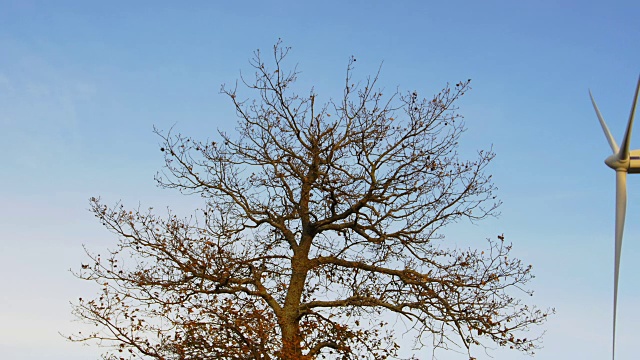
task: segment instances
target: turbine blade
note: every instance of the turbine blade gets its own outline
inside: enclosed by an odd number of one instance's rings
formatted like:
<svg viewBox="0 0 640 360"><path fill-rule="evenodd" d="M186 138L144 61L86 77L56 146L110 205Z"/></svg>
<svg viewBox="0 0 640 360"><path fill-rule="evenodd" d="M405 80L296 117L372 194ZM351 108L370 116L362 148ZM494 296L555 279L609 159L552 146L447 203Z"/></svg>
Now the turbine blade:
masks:
<svg viewBox="0 0 640 360"><path fill-rule="evenodd" d="M640 78L639 78L632 106L627 128L620 148L620 152L618 158L622 160L629 158L629 148L631 135L636 107L638 96L638 92L640 88Z"/></svg>
<svg viewBox="0 0 640 360"><path fill-rule="evenodd" d="M613 354L613 359L615 359L616 320L617 308L618 283L619 277L620 261L626 210L627 197L626 190L626 178L627 174L625 170L616 171L616 200L615 223L615 251L614 274L614 292L613 315L613 340L612 344Z"/></svg>
<svg viewBox="0 0 640 360"><path fill-rule="evenodd" d="M589 89L589 93L591 100L591 101L596 113L602 128L604 132L608 142L614 154L616 154L620 151L617 144L610 132L602 116L592 95L590 90Z"/></svg>

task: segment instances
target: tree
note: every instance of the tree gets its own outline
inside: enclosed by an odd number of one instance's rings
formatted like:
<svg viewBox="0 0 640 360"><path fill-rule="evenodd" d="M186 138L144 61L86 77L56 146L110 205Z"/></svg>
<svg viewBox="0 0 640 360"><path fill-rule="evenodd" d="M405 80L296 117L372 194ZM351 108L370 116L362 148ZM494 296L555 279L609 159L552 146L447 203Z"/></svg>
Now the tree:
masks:
<svg viewBox="0 0 640 360"><path fill-rule="evenodd" d="M483 250L447 248L440 229L463 219L478 221L495 214L499 205L491 178L483 172L495 155L490 151L479 151L473 160L462 160L456 150L465 126L453 103L469 89L469 80L446 88L430 99L421 99L416 92L398 93L386 97L376 87L377 75L357 84L351 80L356 58L348 62L344 90L340 100L318 105L314 90L304 96L292 92L298 71L285 71L283 64L289 50L279 43L274 46L271 69L257 50L250 63L255 70L255 79L241 82L256 95L255 99L241 99L236 87L221 89L234 105L239 119L236 136L221 132L219 142L157 132L161 138L166 167L156 178L160 186L202 196L206 205L190 217L160 216L145 210L128 210L119 204L110 208L92 197L92 212L120 241L105 259L86 251L91 261L74 274L102 286L99 298L76 302L74 315L99 327L95 333L71 336L74 341L98 340L114 347L106 356L163 359L394 359L398 349L393 332L384 319L399 317L411 326L418 348L429 338L434 347L464 346L470 357L474 346L494 343L530 353L539 346L539 336L521 337L533 325L545 322L548 312L524 305L515 296L532 277L531 268L508 256L511 248L500 235Z"/></svg>

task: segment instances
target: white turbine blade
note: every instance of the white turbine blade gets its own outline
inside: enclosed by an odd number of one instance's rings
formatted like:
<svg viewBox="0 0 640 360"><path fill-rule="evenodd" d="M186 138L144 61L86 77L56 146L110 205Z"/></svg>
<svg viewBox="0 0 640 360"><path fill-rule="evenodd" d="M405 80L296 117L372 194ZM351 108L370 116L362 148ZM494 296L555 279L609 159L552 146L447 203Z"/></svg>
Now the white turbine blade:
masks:
<svg viewBox="0 0 640 360"><path fill-rule="evenodd" d="M620 171L616 171L616 200L615 223L615 253L614 276L614 293L613 316L613 341L612 345L613 353L613 359L615 359L615 345L617 302L618 286L621 250L622 244L627 200L626 189L626 171L618 170Z"/></svg>
<svg viewBox="0 0 640 360"><path fill-rule="evenodd" d="M620 159L624 159L628 158L629 154L629 149L631 134L638 97L638 95L640 88L640 78L639 78L630 114L629 118L628 125L623 141L621 145L620 154L618 158Z"/></svg>
<svg viewBox="0 0 640 360"><path fill-rule="evenodd" d="M589 92L590 98L602 128L608 141L611 148L614 154L618 154L619 150L618 146L610 132L602 116L592 95L590 91Z"/></svg>
<svg viewBox="0 0 640 360"><path fill-rule="evenodd" d="M628 121L632 122L633 120L640 91L640 75L638 79L638 80L635 94L630 115L630 120Z"/></svg>

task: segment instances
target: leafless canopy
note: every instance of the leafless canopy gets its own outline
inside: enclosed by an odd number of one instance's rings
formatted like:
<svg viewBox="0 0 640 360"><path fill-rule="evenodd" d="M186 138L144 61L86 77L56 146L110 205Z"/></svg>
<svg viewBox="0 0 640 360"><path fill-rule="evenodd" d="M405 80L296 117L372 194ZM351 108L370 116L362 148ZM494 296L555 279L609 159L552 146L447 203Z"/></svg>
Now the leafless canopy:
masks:
<svg viewBox="0 0 640 360"><path fill-rule="evenodd" d="M172 359L384 359L397 357L396 335L386 322L398 317L412 328L418 348L428 339L430 347L461 347L471 355L474 348L497 344L530 353L538 347L538 337L522 337L532 324L543 323L548 313L522 304L513 293L530 294L522 288L531 278L530 267L508 257L510 247L501 236L481 250L455 250L447 247L440 228L464 219L475 221L494 215L498 206L490 176L483 171L495 155L490 151L482 151L463 161L456 151L464 126L453 103L469 89L469 81L460 82L425 100L415 92L385 95L376 89L377 75L359 83L352 80L355 57L348 62L343 95L340 100L318 105L315 92L300 96L292 91L298 72L282 68L288 49L277 43L269 67L258 51L251 62L256 79L241 81L256 98L245 100L236 88L221 87L235 107L239 119L236 136L222 133L217 141L203 141L159 131L167 167L156 177L161 186L203 196L206 206L191 217L157 216L150 211L128 210L121 205L109 207L92 198L92 210L102 223L119 237L118 247L105 257L89 253L91 261L75 273L78 277L97 282L104 290L95 300L80 299L74 306L76 316L97 326L95 333L71 336L75 341L97 340L113 348L105 357Z"/></svg>

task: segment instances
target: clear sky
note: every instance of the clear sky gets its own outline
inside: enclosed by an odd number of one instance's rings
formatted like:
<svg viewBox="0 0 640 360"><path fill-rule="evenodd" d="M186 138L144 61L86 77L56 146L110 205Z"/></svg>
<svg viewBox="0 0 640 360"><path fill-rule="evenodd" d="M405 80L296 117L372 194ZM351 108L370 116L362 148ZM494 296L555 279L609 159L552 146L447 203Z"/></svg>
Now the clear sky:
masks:
<svg viewBox="0 0 640 360"><path fill-rule="evenodd" d="M476 241L484 247L483 239L504 233L519 258L534 265L536 295L526 301L558 310L546 325L545 348L537 353L536 359L603 359L610 358L613 268L614 173L602 161L610 152L586 93L590 87L615 137L620 141L628 115L636 80L640 71L640 1L344 1L107 1L61 1L0 0L0 354L7 359L95 359L99 349L66 342L57 332L71 332L81 324L71 322L69 301L96 291L67 272L84 260L82 244L98 252L116 241L87 211L90 196L100 196L110 205L119 200L130 206L169 206L183 212L200 205L199 199L156 188L152 178L163 162L152 126L205 138L216 136L216 128L232 130L235 119L231 105L218 91L221 83L233 83L241 70L249 71L248 59L256 48L268 50L279 38L293 48L290 59L299 64L301 85L313 86L322 97L338 97L349 55L358 58L355 76L363 78L383 64L380 84L388 89L416 90L430 96L449 82L471 79L473 89L458 103L469 127L462 141L462 154L492 146L497 156L491 167L503 203L501 217L474 225L462 224L449 228L449 243ZM637 359L637 325L640 321L640 222L640 176L629 176L629 199L619 294L618 359ZM496 360L529 358L516 353L497 350L488 352ZM466 359L464 355L439 351L438 360Z"/></svg>

